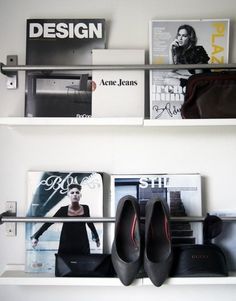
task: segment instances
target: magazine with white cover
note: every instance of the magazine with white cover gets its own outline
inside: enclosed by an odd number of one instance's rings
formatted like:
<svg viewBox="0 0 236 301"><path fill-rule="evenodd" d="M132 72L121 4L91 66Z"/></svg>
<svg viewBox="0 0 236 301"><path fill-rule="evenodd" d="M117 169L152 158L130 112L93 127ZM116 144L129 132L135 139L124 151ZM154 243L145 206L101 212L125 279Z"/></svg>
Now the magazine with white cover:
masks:
<svg viewBox="0 0 236 301"><path fill-rule="evenodd" d="M154 20L150 21L149 54L150 64L219 64L228 63L229 47L229 19L202 19L200 20ZM150 119L182 119L180 110L183 103L186 87L186 82L191 75L202 72L209 72L209 69L196 69L154 70L150 72Z"/></svg>
<svg viewBox="0 0 236 301"><path fill-rule="evenodd" d="M146 174L132 175L111 175L111 216L115 216L117 205L121 198L126 195L131 195L136 198L140 206L141 217L145 217L145 208L146 204L149 200L154 198L161 199L167 207L171 217L202 216L202 205L201 174ZM201 223L177 222L171 222L171 228L172 242L174 245L185 244L193 244L202 242L202 227ZM111 229L111 238L113 233L114 229Z"/></svg>
<svg viewBox="0 0 236 301"><path fill-rule="evenodd" d="M94 87L92 94L92 117L144 117L144 70L100 70L98 71L93 71L92 75ZM92 53L93 65L130 65L128 64L143 65L145 62L145 51L142 49L95 49Z"/></svg>
<svg viewBox="0 0 236 301"><path fill-rule="evenodd" d="M85 172L87 173L78 172L28 171L28 194L27 198L28 202L27 213L26 215L32 217L74 217L78 216L83 217L103 217L103 178L101 173L95 172ZM55 253L84 254L95 253L103 253L103 223L81 222L69 222L57 223L49 222L41 223L35 222L33 223L26 223L26 256L25 271L29 272L54 273L55 265Z"/></svg>
<svg viewBox="0 0 236 301"><path fill-rule="evenodd" d="M58 66L92 65L92 50L95 49L105 48L105 19L27 19L26 46L26 65ZM25 101L25 117L91 117L92 79L92 71L64 70L43 71L26 71L26 78Z"/></svg>

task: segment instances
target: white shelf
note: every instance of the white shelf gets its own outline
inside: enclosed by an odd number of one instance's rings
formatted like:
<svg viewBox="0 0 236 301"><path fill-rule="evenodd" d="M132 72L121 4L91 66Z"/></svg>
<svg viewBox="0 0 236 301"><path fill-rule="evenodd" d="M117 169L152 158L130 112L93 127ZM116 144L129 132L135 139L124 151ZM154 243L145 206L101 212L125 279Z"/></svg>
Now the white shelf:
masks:
<svg viewBox="0 0 236 301"><path fill-rule="evenodd" d="M54 274L42 273L28 273L24 272L24 265L7 265L6 270L1 274L0 279L0 285L24 285L49 286L53 285L66 286L122 286L122 284L118 278L93 278L61 277L55 277ZM142 279L136 279L132 285L137 286L142 285Z"/></svg>
<svg viewBox="0 0 236 301"><path fill-rule="evenodd" d="M121 118L77 118L69 117L65 118L57 117L53 118L47 117L0 117L0 125L5 126L123 126L121 125L128 126L143 126L143 118L140 117Z"/></svg>
<svg viewBox="0 0 236 301"><path fill-rule="evenodd" d="M68 286L123 286L123 285L118 278L87 278L65 277L56 277L52 274L28 273L24 272L24 265L8 265L5 271L1 274L0 279L0 285L24 285L49 286L53 285L55 286L59 285ZM168 278L163 285L228 285L226 284L235 285L236 283L236 272L227 277L200 277L182 278L178 277L174 278ZM132 286L153 286L149 278L145 278L141 279L136 279L132 284Z"/></svg>
<svg viewBox="0 0 236 301"><path fill-rule="evenodd" d="M182 127L189 127L208 126L235 126L236 124L236 119L223 118L221 119L185 119L173 120L149 119L145 119L143 124L145 125L143 126L156 127L163 127L167 126Z"/></svg>
<svg viewBox="0 0 236 301"><path fill-rule="evenodd" d="M169 120L155 120L143 119L142 117L112 118L75 118L71 117L65 118L57 117L53 118L47 117L0 117L0 126L133 126L156 127L184 127L215 126L236 126L236 119L191 119Z"/></svg>
<svg viewBox="0 0 236 301"><path fill-rule="evenodd" d="M225 277L177 277L169 278L165 281L163 285L229 285L236 284L236 273L231 273L229 276ZM149 278L143 278L143 286L146 286L153 285Z"/></svg>

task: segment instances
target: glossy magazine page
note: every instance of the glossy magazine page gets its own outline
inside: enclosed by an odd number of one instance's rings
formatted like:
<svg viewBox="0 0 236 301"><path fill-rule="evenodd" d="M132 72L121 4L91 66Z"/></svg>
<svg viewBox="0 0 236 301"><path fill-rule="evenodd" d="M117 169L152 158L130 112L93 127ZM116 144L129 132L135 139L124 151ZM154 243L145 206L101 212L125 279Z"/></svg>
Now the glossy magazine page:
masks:
<svg viewBox="0 0 236 301"><path fill-rule="evenodd" d="M86 173L76 172L59 172L47 171L49 172L30 171L28 174L28 198L27 216L36 217L74 217L78 216L85 217L103 217L103 181L102 174L95 172ZM74 222L54 223L36 223L26 223L26 259L25 270L28 272L43 272L54 273L55 263L55 253L78 254L102 253L103 249L103 223L97 223ZM78 193L79 197L74 199L73 195ZM71 205L78 204L83 206L78 206L75 208Z"/></svg>
<svg viewBox="0 0 236 301"><path fill-rule="evenodd" d="M111 175L111 216L115 216L117 204L122 197L126 195L131 195L137 198L140 208L141 217L145 217L145 206L150 199L161 199L172 217L202 216L202 197L201 174L146 174L132 175L128 175ZM202 243L202 227L201 223L180 222L171 222L171 228L172 244L174 245ZM111 229L111 238L113 233Z"/></svg>
<svg viewBox="0 0 236 301"><path fill-rule="evenodd" d="M151 64L219 64L228 63L229 49L229 19L203 19L199 20L156 20L150 21L149 40L149 56ZM198 69L164 70L158 70L150 71L150 119L182 119L180 110L183 103L186 87L186 82L190 76L197 73L208 72L209 70L197 68Z"/></svg>
<svg viewBox="0 0 236 301"><path fill-rule="evenodd" d="M92 65L92 50L95 49L105 48L105 19L27 19L26 46L26 65L42 65L46 66L50 65L59 66ZM25 117L91 117L91 97L92 82L91 71L54 71L41 72L39 71L30 71L26 72L25 109Z"/></svg>
<svg viewBox="0 0 236 301"><path fill-rule="evenodd" d="M99 70L92 72L92 76L94 85L94 89L92 93L92 117L144 117L144 93L145 89L144 80L144 70ZM141 65L145 63L145 51L142 49L98 49L93 51L92 57L94 65L127 65L132 64L137 65L137 64Z"/></svg>

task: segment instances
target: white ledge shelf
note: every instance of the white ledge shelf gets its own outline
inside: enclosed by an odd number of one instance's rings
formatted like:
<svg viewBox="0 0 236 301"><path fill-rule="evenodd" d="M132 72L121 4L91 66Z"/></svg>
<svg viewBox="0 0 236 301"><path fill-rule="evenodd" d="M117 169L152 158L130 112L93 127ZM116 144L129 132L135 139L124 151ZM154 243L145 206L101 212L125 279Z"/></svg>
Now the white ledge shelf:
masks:
<svg viewBox="0 0 236 301"><path fill-rule="evenodd" d="M189 127L194 126L192 127L205 126L235 126L236 124L236 118L230 119L232 118L223 118L221 119L178 119L174 120L164 119L145 119L143 125L149 127L164 127L168 126L181 127Z"/></svg>
<svg viewBox="0 0 236 301"><path fill-rule="evenodd" d="M236 283L236 273L231 273L229 276L225 277L175 277L169 278L165 281L164 285L235 285ZM149 278L143 278L143 284L141 285L146 286L153 285Z"/></svg>
<svg viewBox="0 0 236 301"><path fill-rule="evenodd" d="M236 118L230 119L226 118L218 119L180 119L178 120L144 119L141 117L132 117L122 118L118 117L110 118L107 117L103 118L77 118L69 117L65 118L57 117L53 118L47 117L0 117L0 126L133 126L156 127L181 127L222 126L236 126Z"/></svg>
<svg viewBox="0 0 236 301"><path fill-rule="evenodd" d="M121 125L128 126L143 126L143 118L139 117L122 118L87 118L65 117L66 118L58 117L53 118L47 117L0 117L0 125L7 126L123 126Z"/></svg>
<svg viewBox="0 0 236 301"><path fill-rule="evenodd" d="M56 277L52 274L40 273L28 273L24 272L24 265L7 265L6 269L0 276L0 285L24 285L28 286L32 285L39 286L52 286L50 285L58 286L56 285L65 286L123 286L118 278L87 278L65 277ZM236 285L236 273L232 273L227 277L194 277L188 278L186 277L182 278L178 277L174 278L168 278L163 285ZM136 280L130 285L135 286L153 286L149 278L141 278Z"/></svg>
<svg viewBox="0 0 236 301"><path fill-rule="evenodd" d="M0 276L0 285L24 285L49 286L53 285L66 286L122 286L122 284L118 278L86 278L80 277L82 278L74 277L55 277L54 274L44 273L28 273L24 272L24 265L7 265L5 270ZM142 285L142 279L136 279L132 285L137 286Z"/></svg>

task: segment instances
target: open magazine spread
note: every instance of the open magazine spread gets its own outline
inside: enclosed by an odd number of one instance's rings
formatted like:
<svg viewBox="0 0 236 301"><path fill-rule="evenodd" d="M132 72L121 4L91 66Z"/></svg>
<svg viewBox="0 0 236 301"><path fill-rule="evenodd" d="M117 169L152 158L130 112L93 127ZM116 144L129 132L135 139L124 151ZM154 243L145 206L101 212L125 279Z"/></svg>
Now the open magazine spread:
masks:
<svg viewBox="0 0 236 301"><path fill-rule="evenodd" d="M171 217L202 216L201 180L201 174L140 174L138 175L111 175L111 215L115 217L116 208L119 201L124 195L131 195L137 198L140 208L141 217L145 217L145 207L148 200L155 198L162 200L166 205ZM171 232L173 245L202 243L202 226L200 223L178 222L171 222Z"/></svg>
<svg viewBox="0 0 236 301"><path fill-rule="evenodd" d="M149 55L151 64L219 64L228 63L229 41L229 19L202 19L200 20L154 20L150 22ZM206 69L204 70L199 69L154 70L150 72L150 119L181 119L181 115L180 110L184 100L187 79L193 74L201 72L210 72Z"/></svg>
<svg viewBox="0 0 236 301"><path fill-rule="evenodd" d="M48 65L61 66L92 65L92 50L95 49L105 48L105 19L27 19L26 56L26 65ZM91 117L92 110L91 106L92 90L92 84L91 71L54 71L45 72L30 71L26 72L25 107L25 116L30 117Z"/></svg>
<svg viewBox="0 0 236 301"><path fill-rule="evenodd" d="M28 202L27 212L27 216L34 217L69 217L69 206L72 202L69 197L68 189L71 184L77 184L81 185L81 197L78 203L83 206L83 212L80 217L103 217L103 178L101 173L93 172L88 173L74 172L48 172L30 171L28 174L28 194L27 198ZM74 222L56 223L36 223L26 223L26 261L25 268L26 272L40 272L53 273L55 266L55 254L59 250L74 251L79 252L102 253L103 249L103 223L97 223ZM100 246L97 246L96 239L100 240ZM33 245L34 239L37 239L37 245Z"/></svg>

